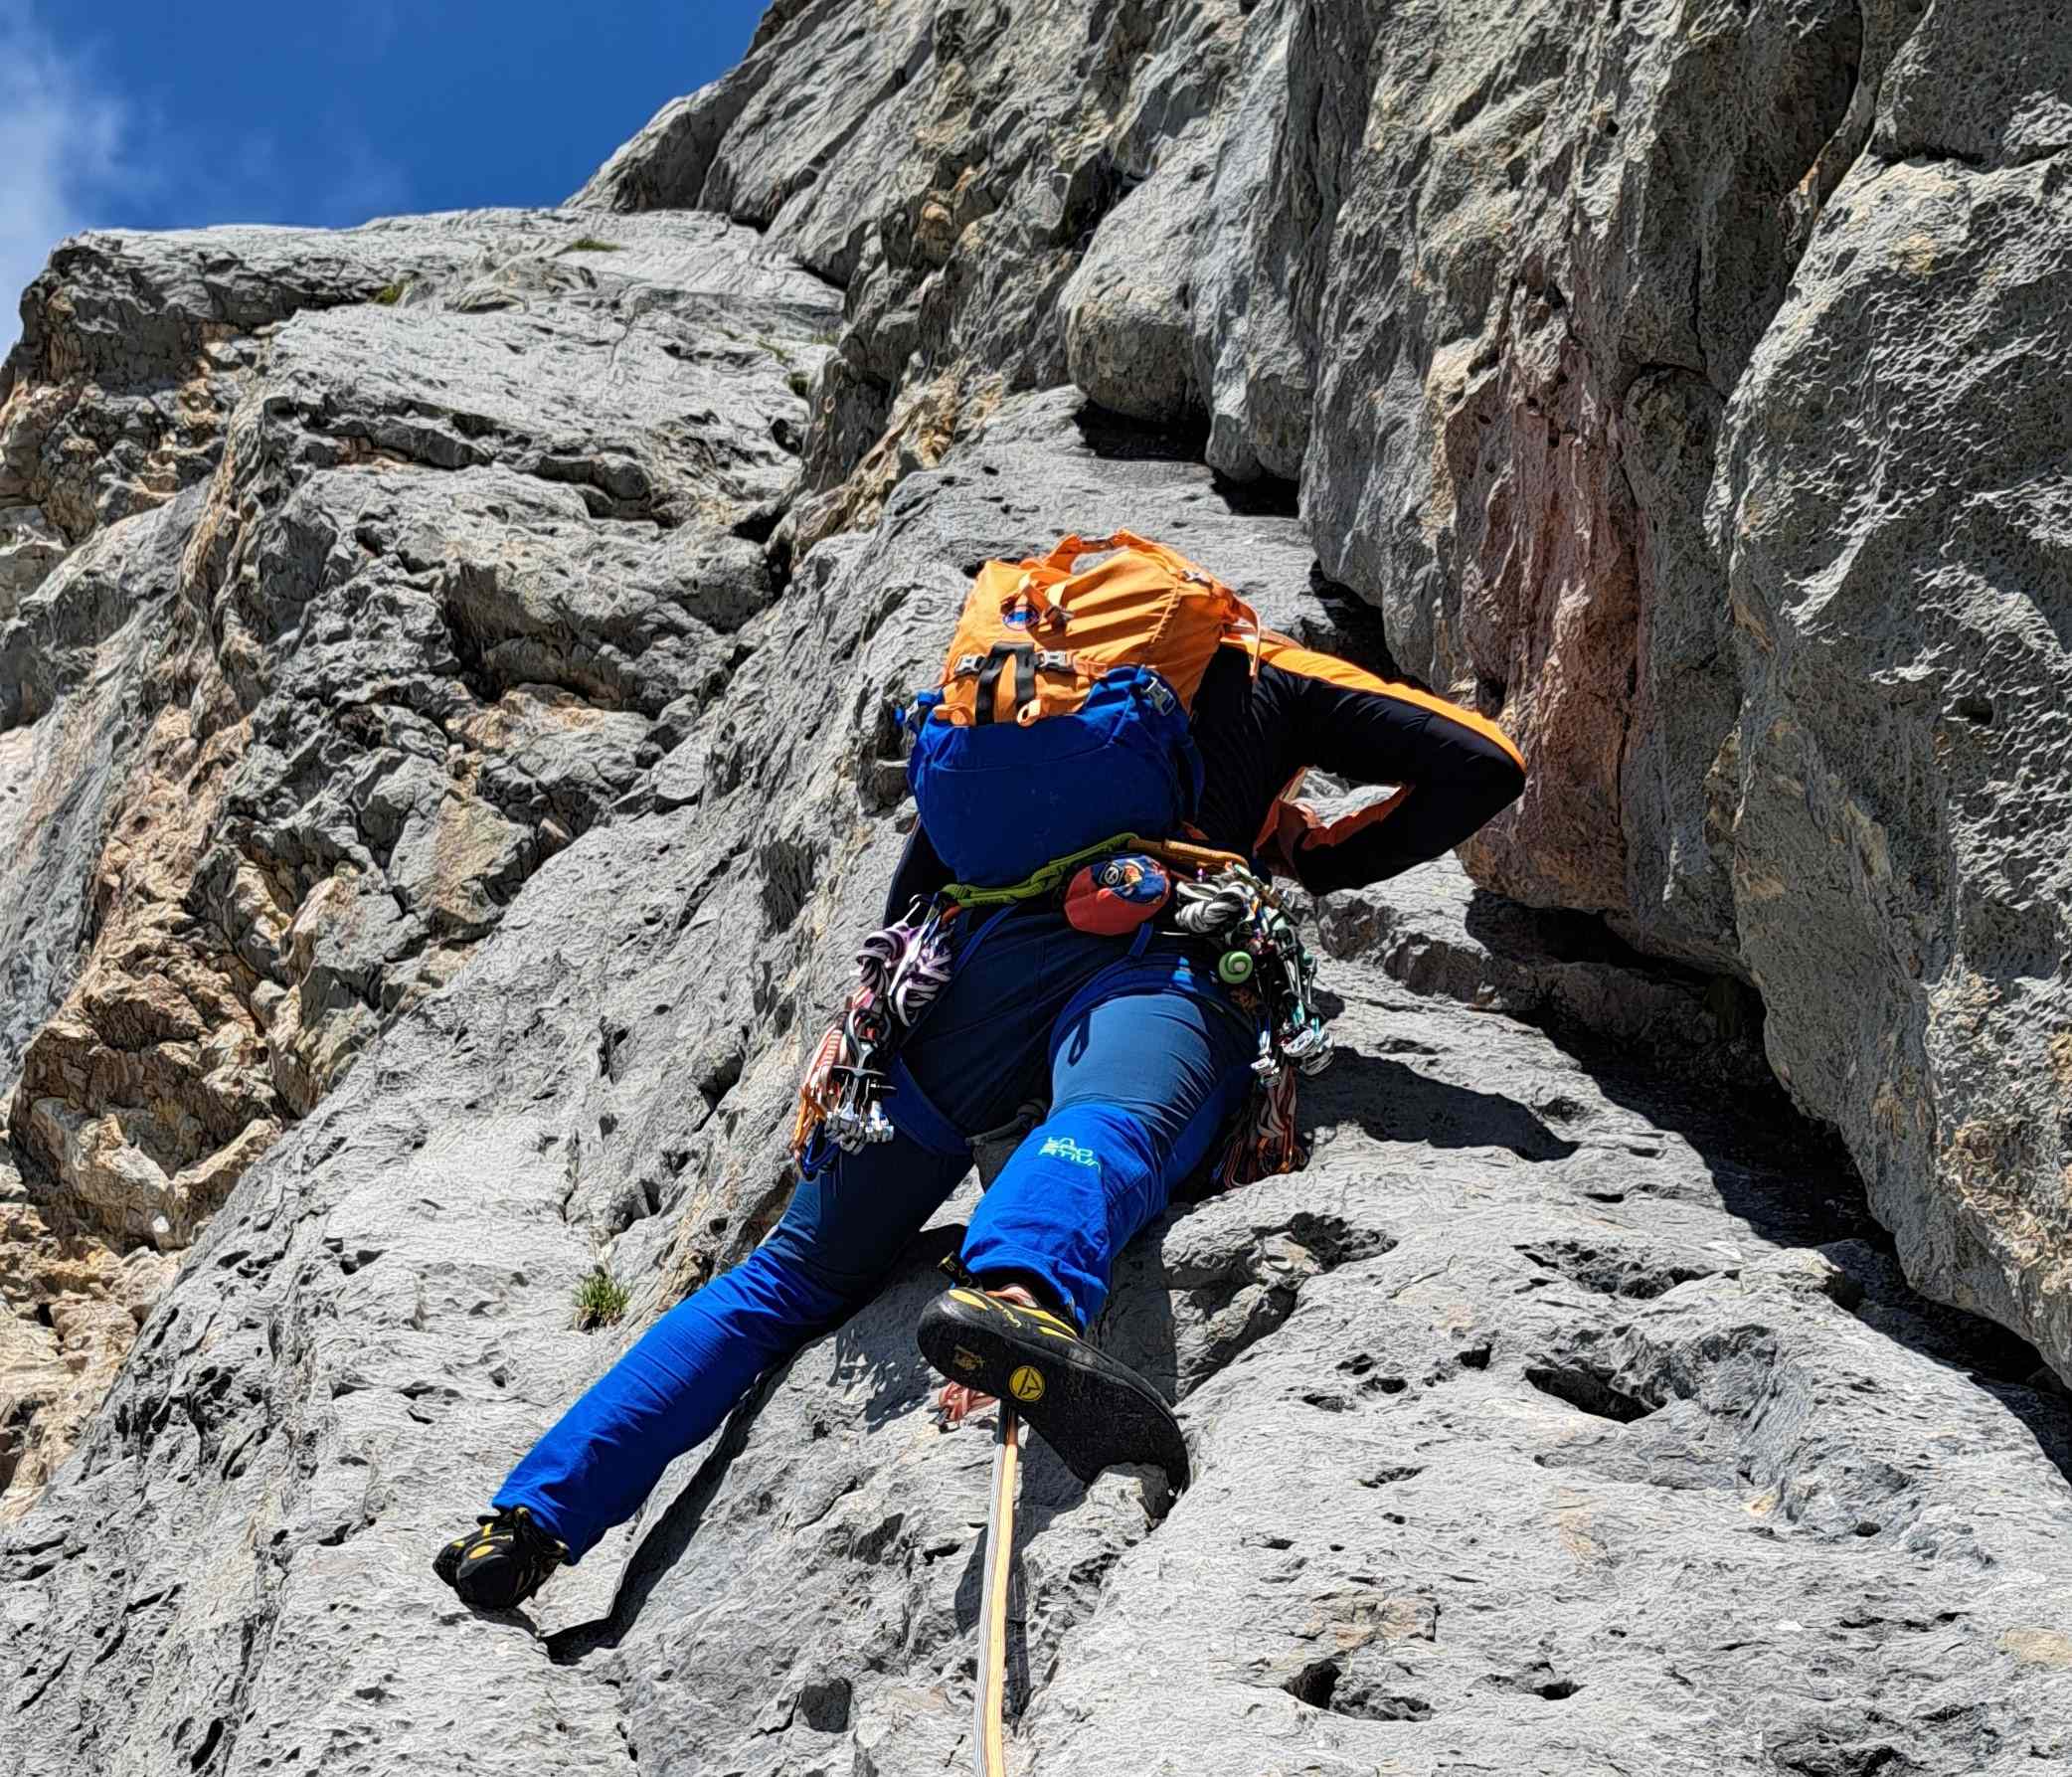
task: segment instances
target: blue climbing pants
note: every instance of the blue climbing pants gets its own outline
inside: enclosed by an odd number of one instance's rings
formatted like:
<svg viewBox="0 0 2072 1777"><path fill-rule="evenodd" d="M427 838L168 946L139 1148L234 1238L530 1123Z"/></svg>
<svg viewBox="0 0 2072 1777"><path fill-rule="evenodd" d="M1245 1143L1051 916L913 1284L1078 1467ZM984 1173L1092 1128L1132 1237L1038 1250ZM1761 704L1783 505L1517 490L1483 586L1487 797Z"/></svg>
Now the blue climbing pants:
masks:
<svg viewBox="0 0 2072 1777"><path fill-rule="evenodd" d="M1130 1237L1164 1210L1171 1187L1194 1170L1251 1088L1257 1027L1225 997L1199 952L1166 935L1144 944L1077 932L1049 908L1015 908L965 925L950 985L903 1044L886 1105L898 1138L837 1159L798 1185L784 1218L756 1253L664 1315L560 1420L514 1470L493 1501L500 1510L524 1506L580 1558L607 1528L632 1516L669 1463L713 1432L762 1371L838 1324L875 1293L908 1242L969 1170L968 1136L1009 1123L1023 1103L1049 1096L1049 1117L1021 1144L973 1214L961 1252L966 1267L985 1280L1011 1273L1034 1280L1087 1326L1106 1301L1113 1261Z"/></svg>

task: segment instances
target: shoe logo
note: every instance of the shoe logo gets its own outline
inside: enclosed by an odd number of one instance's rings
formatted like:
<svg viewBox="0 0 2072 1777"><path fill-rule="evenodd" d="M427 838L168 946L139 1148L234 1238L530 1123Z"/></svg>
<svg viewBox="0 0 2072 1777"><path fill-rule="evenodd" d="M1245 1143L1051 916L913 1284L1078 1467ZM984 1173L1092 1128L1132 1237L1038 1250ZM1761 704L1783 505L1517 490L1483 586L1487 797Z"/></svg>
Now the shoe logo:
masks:
<svg viewBox="0 0 2072 1777"><path fill-rule="evenodd" d="M1053 1137L1046 1140L1040 1151L1041 1156L1061 1158L1083 1166L1099 1169L1100 1161L1098 1155L1090 1149L1081 1147L1071 1137Z"/></svg>
<svg viewBox="0 0 2072 1777"><path fill-rule="evenodd" d="M1045 1383L1042 1373L1032 1365L1024 1365L1016 1368L1011 1374L1009 1380L1009 1389L1018 1401L1032 1404L1041 1400L1045 1392Z"/></svg>

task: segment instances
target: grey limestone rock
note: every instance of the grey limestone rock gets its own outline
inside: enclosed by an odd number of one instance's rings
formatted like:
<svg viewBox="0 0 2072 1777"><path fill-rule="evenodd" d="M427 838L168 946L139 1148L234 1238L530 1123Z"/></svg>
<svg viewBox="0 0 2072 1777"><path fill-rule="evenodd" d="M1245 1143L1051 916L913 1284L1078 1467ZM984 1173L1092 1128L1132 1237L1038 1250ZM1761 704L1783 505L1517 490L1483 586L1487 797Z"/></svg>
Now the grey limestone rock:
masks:
<svg viewBox="0 0 2072 1777"><path fill-rule="evenodd" d="M2065 478L2072 343L2072 237L2064 197L2072 111L2060 32L2002 7L1937 5L1886 71L1873 138L1825 207L1788 299L1726 415L1716 507L1743 680L1734 892L1741 947L1770 1007L1769 1048L1795 1093L1844 1130L1910 1274L1932 1294L2013 1326L2072 1373L2072 1300L2064 1289L2067 1094L2072 1085L2072 974L2064 836L2072 800L2064 624L2072 603Z"/></svg>
<svg viewBox="0 0 2072 1777"><path fill-rule="evenodd" d="M1127 524L1203 561L1300 639L1421 678L1518 731L1534 764L1529 797L1450 865L1312 906L1340 1053L1303 1096L1310 1170L1171 1209L1127 1255L1099 1334L1176 1399L1198 1478L1179 1499L1135 1473L1081 1487L1036 1443L1024 1484L1016 1768L1040 1772L2034 1773L2072 1760L2072 1420L2065 1262L2064 657L2068 63L2048 10L1986 0L1326 3L1320 0L778 0L739 70L660 113L563 210L400 219L359 230L81 236L34 284L0 387L0 1761L128 1777L593 1772L884 1777L966 1766L986 1437L938 1425L910 1328L974 1187L947 1202L877 1304L771 1375L623 1528L517 1614L471 1618L428 1569L532 1438L656 1316L750 1250L783 1210L792 1090L911 824L890 706L925 677L976 562ZM630 1291L623 1326L577 1332L574 1287L602 1264Z"/></svg>
<svg viewBox="0 0 2072 1777"><path fill-rule="evenodd" d="M239 1183L188 1254L75 1457L0 1547L0 1649L15 1693L0 1745L20 1765L143 1772L275 1770L903 1772L964 1765L986 1438L938 1428L910 1326L967 1195L952 1198L878 1304L767 1380L712 1443L674 1467L640 1518L510 1618L472 1619L431 1577L428 1557L557 1411L653 1313L748 1248L778 1212L791 1082L901 843L901 806L873 788L890 743L883 703L922 673L969 563L1055 529L1141 520L1234 577L1275 622L1330 646L1359 647L1357 613L1320 592L1298 521L1232 504L1207 472L1057 393L1007 402L984 439L901 483L874 533L823 542L738 634L741 655L638 795L540 864L450 982L406 1007ZM1643 1045L1567 1049L1501 1011L1416 991L1351 953L1330 965L1341 1055L1304 1098L1318 1155L1309 1172L1175 1209L1130 1252L1100 1335L1178 1397L1199 1478L1182 1498L1119 1472L1084 1490L1036 1444L1021 1510L1028 1680L1014 1756L1032 1770L1365 1772L1473 1763L1565 1769L2023 1771L2062 1757L2072 1659L2057 1607L2072 1557L2072 1424L2019 1342L1915 1298L1883 1248L1843 1157L1772 1103L1668 1086ZM571 1330L571 1290L601 1258L633 1289L633 1324L600 1335ZM378 821L405 828L437 783L398 769ZM127 1683L110 1687L92 1655L119 1640ZM1437 931L1449 890L1403 919Z"/></svg>
<svg viewBox="0 0 2072 1777"><path fill-rule="evenodd" d="M63 541L45 520L39 507L27 505L0 509L0 621L15 617L22 596L34 589L65 554Z"/></svg>
<svg viewBox="0 0 2072 1777"><path fill-rule="evenodd" d="M1328 573L1380 605L1396 659L1509 725L1535 765L1526 802L1468 848L1477 880L1531 901L1602 915L1640 948L1761 988L1770 1056L1802 1105L1843 1131L1911 1277L1941 1298L2002 1319L2072 1373L2062 1279L2064 1019L2062 672L2050 614L2067 599L2060 480L2067 233L2059 181L2072 103L2060 32L2035 10L1943 0L1927 6L1291 7L1280 38L1255 14L1254 91L1230 117L1204 237L1232 258L1197 362L1213 366L1211 455L1229 470L1300 474L1303 515ZM1257 340L1294 339L1268 356L1299 399L1300 427L1245 440Z"/></svg>
<svg viewBox="0 0 2072 1777"><path fill-rule="evenodd" d="M1075 0L1031 13L989 0L909 0L868 8L831 1L773 10L742 68L657 115L571 202L627 213L698 204L751 224L848 292L838 358L815 387L808 501L792 525L797 547L875 514L900 475L939 462L953 439L981 427L1001 393L1065 382L1072 353L1103 399L1128 413L1165 418L1192 411L1183 242L1157 196L1129 205L1134 252L1073 279L1098 224L1182 152L1200 149L1238 67L1247 10L1234 0L1183 0L1173 5Z"/></svg>
<svg viewBox="0 0 2072 1777"><path fill-rule="evenodd" d="M1111 410L1182 429L1224 476L1292 482L1324 573L1379 608L1398 664L1510 728L1534 765L1526 799L1467 849L1475 880L1512 898L1597 918L1649 956L1761 988L1770 1056L1804 1108L1843 1131L1915 1279L2035 1338L2068 1373L2058 1114L2064 959L2051 850L2064 828L2052 610L2066 595L2057 496L2068 67L2054 16L1996 0L1676 0L1607 9L1564 0L1214 6L1175 2L1017 13L966 5L779 8L741 71L658 118L582 195L586 206L703 203L757 221L849 291L840 351L814 385L805 497L782 534L792 548L877 515L891 486L987 423L999 390L1066 377Z"/></svg>
<svg viewBox="0 0 2072 1777"><path fill-rule="evenodd" d="M137 711L147 672L168 626L180 557L201 499L198 491L108 528L37 583L0 626L0 1083L13 1079L29 1039L56 1007L89 924L92 874L117 791L142 736Z"/></svg>
<svg viewBox="0 0 2072 1777"><path fill-rule="evenodd" d="M1770 1083L1761 1045L1760 1000L1733 978L1660 965L1633 951L1599 922L1571 912L1535 909L1475 887L1452 860L1442 860L1409 877L1316 900L1311 911L1322 952L1337 959L1373 966L1419 993L1440 996L1543 1026L1570 1040L1608 1041L1648 1055L1662 1074L1742 1090Z"/></svg>
<svg viewBox="0 0 2072 1777"><path fill-rule="evenodd" d="M107 510L55 570L21 590L0 628L4 970L0 1064L11 1134L59 1211L119 1243L181 1247L280 1129L309 1111L386 1021L450 977L533 871L630 791L730 667L738 632L778 591L758 543L797 474L795 366L815 360L833 304L824 286L730 223L484 213L327 236L234 231L224 240L86 237L63 250L31 298L75 332L25 341L7 414L17 443L56 412L37 368L103 351L45 441L61 466L80 461L63 432L155 385L191 341L248 326L238 372L216 385L229 413L176 466L202 477L128 517Z"/></svg>

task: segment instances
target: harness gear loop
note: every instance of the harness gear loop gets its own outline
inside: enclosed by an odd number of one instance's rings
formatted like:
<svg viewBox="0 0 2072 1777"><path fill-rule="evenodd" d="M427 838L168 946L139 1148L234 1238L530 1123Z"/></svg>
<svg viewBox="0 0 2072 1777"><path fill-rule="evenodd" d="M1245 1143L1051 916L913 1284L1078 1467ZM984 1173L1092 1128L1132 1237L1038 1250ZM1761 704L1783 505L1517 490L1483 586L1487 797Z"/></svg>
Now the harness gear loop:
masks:
<svg viewBox="0 0 2072 1777"><path fill-rule="evenodd" d="M892 1139L897 1132L882 1108L889 1068L900 1033L917 1022L950 978L950 930L959 910L940 900L915 903L903 919L868 936L856 955L857 980L839 1017L817 1044L800 1086L790 1150L808 1175L826 1161L828 1145L849 1154Z"/></svg>
<svg viewBox="0 0 2072 1777"><path fill-rule="evenodd" d="M1272 887L1241 861L1175 886L1177 926L1224 947L1216 968L1220 978L1263 1002L1259 1050L1252 1066L1257 1082L1248 1111L1232 1132L1213 1174L1226 1187L1304 1167L1309 1159L1296 1121L1297 1077L1319 1073L1333 1055L1314 997L1315 961Z"/></svg>

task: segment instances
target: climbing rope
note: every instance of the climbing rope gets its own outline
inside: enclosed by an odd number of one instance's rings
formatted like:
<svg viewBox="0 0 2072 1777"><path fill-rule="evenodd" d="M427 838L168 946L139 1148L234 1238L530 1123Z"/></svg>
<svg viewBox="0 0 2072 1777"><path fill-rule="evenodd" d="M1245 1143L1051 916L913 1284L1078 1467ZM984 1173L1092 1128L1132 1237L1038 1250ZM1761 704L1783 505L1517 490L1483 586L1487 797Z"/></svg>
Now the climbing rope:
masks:
<svg viewBox="0 0 2072 1777"><path fill-rule="evenodd" d="M978 1628L979 1643L974 1707L974 1734L977 1777L1006 1777L1004 1730L1014 1520L1018 1473L1019 1417L1011 1401L999 1402L988 1520L985 1563Z"/></svg>

